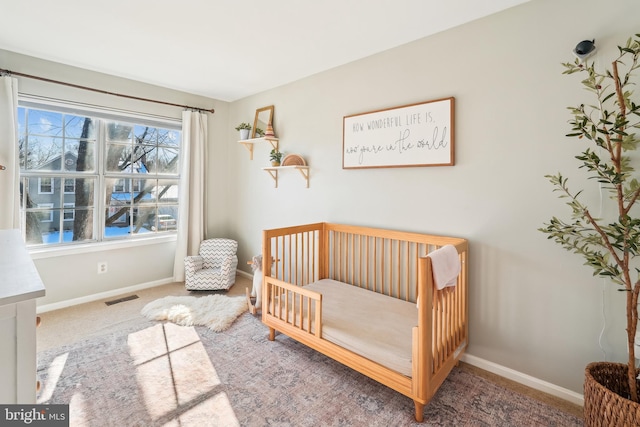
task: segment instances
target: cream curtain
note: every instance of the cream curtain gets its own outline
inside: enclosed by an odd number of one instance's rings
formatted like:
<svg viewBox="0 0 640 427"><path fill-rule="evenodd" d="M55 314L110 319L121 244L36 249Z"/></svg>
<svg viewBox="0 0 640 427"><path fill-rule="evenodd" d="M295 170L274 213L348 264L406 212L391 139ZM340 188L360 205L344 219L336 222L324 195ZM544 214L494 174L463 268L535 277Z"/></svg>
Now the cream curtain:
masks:
<svg viewBox="0 0 640 427"><path fill-rule="evenodd" d="M174 281L184 281L185 274L184 269L184 258L188 255L194 255L198 253L200 242L205 238L206 228L205 208L206 204L205 192L206 172L205 168L207 155L206 145L207 137L207 114L189 111L184 111L182 117L182 142L181 175L179 196L180 200L178 228L177 232L178 236L174 266Z"/></svg>
<svg viewBox="0 0 640 427"><path fill-rule="evenodd" d="M17 142L17 112L18 84L17 79L7 76L0 76L0 164L6 169L0 170L0 229L20 229L19 208L19 160Z"/></svg>

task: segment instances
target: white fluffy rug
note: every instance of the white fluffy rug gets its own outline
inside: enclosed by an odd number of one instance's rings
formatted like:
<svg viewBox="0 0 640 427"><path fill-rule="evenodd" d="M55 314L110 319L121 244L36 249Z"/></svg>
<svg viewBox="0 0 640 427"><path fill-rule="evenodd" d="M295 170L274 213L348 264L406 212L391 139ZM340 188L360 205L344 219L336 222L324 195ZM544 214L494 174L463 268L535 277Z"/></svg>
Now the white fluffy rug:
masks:
<svg viewBox="0 0 640 427"><path fill-rule="evenodd" d="M233 323L235 319L248 309L246 297L230 297L223 295L208 295L203 297L185 296L168 296L151 302L144 306L141 311L142 315L152 320L166 320L184 326L190 326L199 325L206 326L212 330L218 332L225 330Z"/></svg>

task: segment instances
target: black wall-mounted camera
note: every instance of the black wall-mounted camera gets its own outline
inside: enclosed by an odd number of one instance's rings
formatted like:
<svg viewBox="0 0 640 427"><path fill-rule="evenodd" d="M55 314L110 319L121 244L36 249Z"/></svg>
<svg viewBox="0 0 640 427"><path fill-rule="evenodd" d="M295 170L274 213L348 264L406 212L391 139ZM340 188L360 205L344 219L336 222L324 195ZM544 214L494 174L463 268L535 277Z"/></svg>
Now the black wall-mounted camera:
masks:
<svg viewBox="0 0 640 427"><path fill-rule="evenodd" d="M594 53L596 49L595 44L595 40L583 40L577 44L573 51L574 55L580 60L583 61Z"/></svg>

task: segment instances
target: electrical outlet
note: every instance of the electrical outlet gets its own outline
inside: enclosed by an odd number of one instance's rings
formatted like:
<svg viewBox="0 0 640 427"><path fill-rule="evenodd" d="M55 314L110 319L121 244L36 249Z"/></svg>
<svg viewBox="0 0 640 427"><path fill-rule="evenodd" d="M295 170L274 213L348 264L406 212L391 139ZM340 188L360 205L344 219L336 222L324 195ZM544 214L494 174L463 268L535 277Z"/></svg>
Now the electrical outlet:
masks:
<svg viewBox="0 0 640 427"><path fill-rule="evenodd" d="M98 274L102 274L107 273L107 262L105 261L101 262L98 262L97 268L97 272Z"/></svg>

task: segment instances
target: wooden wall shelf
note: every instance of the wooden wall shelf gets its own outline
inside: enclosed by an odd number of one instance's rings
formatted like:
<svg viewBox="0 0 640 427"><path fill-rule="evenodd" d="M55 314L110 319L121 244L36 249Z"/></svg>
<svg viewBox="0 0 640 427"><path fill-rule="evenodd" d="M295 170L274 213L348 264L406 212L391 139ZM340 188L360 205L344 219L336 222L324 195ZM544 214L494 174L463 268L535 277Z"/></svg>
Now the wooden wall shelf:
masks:
<svg viewBox="0 0 640 427"><path fill-rule="evenodd" d="M239 140L238 142L247 148L250 154L250 160L253 160L253 151L255 143L265 142L269 142L275 150L278 150L279 140L278 138L270 137L263 137L259 138L255 138L244 140Z"/></svg>
<svg viewBox="0 0 640 427"><path fill-rule="evenodd" d="M309 188L309 166L302 166L295 165L291 166L264 167L263 170L267 171L275 181L275 188L278 188L278 172L281 170L290 170L294 169L299 171L305 180L306 182L306 187Z"/></svg>

